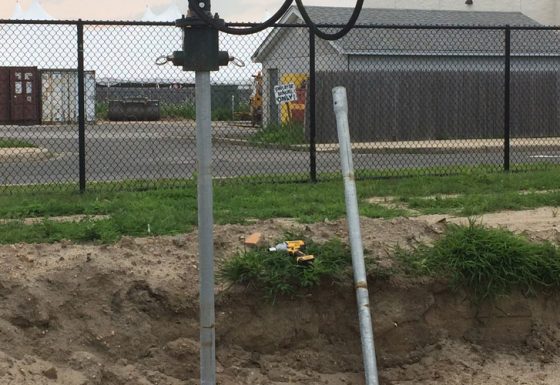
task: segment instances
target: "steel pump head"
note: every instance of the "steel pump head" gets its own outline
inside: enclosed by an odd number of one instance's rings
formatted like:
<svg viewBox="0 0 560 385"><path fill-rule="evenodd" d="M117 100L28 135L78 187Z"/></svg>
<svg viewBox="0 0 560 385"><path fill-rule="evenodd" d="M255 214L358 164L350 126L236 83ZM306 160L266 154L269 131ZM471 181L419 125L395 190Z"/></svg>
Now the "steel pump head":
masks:
<svg viewBox="0 0 560 385"><path fill-rule="evenodd" d="M230 57L228 52L219 50L219 31L200 19L192 9L196 5L210 16L211 5L209 0L191 0L189 3L189 14L176 21L175 25L183 29L183 44L182 51L175 51L169 58L172 63L176 66L182 66L184 71L218 71L221 66L227 66L230 61ZM223 19L219 19L217 16L213 19L218 23L226 25Z"/></svg>

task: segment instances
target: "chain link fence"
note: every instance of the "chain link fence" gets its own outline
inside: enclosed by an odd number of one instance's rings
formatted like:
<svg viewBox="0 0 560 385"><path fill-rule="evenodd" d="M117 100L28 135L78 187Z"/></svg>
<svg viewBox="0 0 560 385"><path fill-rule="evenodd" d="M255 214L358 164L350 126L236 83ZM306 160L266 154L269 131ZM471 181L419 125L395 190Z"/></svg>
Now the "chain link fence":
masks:
<svg viewBox="0 0 560 385"><path fill-rule="evenodd" d="M560 154L560 33L556 28L493 26L479 27L447 26L359 25L341 40L330 42L316 38L302 24L279 24L273 28L251 36L221 35L221 48L245 63L245 67L229 66L212 74L212 109L214 152L213 175L220 179L279 182L321 180L338 177L339 161L331 88L340 85L347 86L356 171L361 178L372 177L459 173L478 166L491 170L529 171L557 165ZM196 173L194 73L185 72L171 65L157 66L156 59L181 48L182 32L171 23L0 21L0 141L0 190L9 190L15 185L31 185L38 189L119 189L185 185Z"/></svg>

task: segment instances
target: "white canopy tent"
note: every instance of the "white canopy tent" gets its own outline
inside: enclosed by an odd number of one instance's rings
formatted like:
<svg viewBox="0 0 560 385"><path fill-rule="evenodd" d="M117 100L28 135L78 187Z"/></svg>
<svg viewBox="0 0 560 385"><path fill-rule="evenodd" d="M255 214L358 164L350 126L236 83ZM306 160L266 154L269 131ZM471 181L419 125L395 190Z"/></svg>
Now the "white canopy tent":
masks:
<svg viewBox="0 0 560 385"><path fill-rule="evenodd" d="M157 16L152 10L149 5L147 5L144 13L140 20L140 21L147 22L152 22L157 21Z"/></svg>
<svg viewBox="0 0 560 385"><path fill-rule="evenodd" d="M24 20L25 18L25 13L22 8L19 2L20 1L17 1L14 10L11 15L10 18L12 20Z"/></svg>
<svg viewBox="0 0 560 385"><path fill-rule="evenodd" d="M175 3L176 2L172 2L168 8L161 13L156 16L156 21L166 22L167 21L174 21L180 18L181 18L182 14L181 10L179 9Z"/></svg>
<svg viewBox="0 0 560 385"><path fill-rule="evenodd" d="M154 13L150 6L146 6L146 9L143 15L140 19L140 21L153 22L171 22L181 18L182 12L179 8L174 1L167 7L167 8L160 13Z"/></svg>
<svg viewBox="0 0 560 385"><path fill-rule="evenodd" d="M11 18L13 20L55 20L51 15L47 13L41 5L39 0L33 0L32 4L30 5L28 9L24 11L21 6L18 0L12 13Z"/></svg>
<svg viewBox="0 0 560 385"><path fill-rule="evenodd" d="M84 47L85 69L95 71L97 82L104 83L194 83L194 72L185 72L169 63L159 67L154 63L158 57L167 55L182 48L182 30L173 26L125 26L85 25L84 30ZM8 48L0 51L0 66L35 66L41 69L77 69L77 41L76 26L71 24L53 25L11 24L0 26L0 46ZM246 67L240 68L231 64L212 74L212 81L216 84L226 84L249 85L252 81L252 76L261 70L261 64L251 62L251 56L263 41L268 32L262 32L256 35L242 36L220 34L220 48L227 51L233 56L245 62ZM43 9L38 0L35 0L25 13L17 2L13 15L20 19L33 20L39 19L53 20ZM143 17L144 21L171 21L181 17L181 10L173 3L162 14L156 15L147 7ZM162 20L168 17L172 20Z"/></svg>

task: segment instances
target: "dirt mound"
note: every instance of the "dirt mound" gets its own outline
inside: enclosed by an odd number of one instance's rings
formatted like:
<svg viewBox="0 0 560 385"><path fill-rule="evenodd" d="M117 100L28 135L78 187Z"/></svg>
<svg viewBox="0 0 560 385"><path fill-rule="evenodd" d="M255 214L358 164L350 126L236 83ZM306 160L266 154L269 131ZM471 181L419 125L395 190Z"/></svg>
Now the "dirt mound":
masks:
<svg viewBox="0 0 560 385"><path fill-rule="evenodd" d="M17 245L0 246L0 379L2 384L81 384L94 385L153 384L198 384L198 282L196 232L184 236L140 239L126 238L114 246L81 246L66 242L50 245ZM519 294L475 310L461 293L450 293L442 283L371 277L372 307L382 384L558 384L559 358L557 309L560 300L557 296L526 298ZM281 299L274 304L262 300L261 294L243 288L217 288L217 342L218 378L220 384L363 384L361 352L353 289L350 284L344 287L324 287L293 299ZM396 244L407 247L436 239L441 233L440 226L406 219L384 220L364 219L362 223L365 249L384 266L392 266L391 251ZM250 226L230 225L216 227L216 252L218 261L243 248L240 238L256 230L266 233L270 243L279 239L286 230L300 232L318 241L339 237L346 240L345 221L300 225L287 220L256 222Z"/></svg>

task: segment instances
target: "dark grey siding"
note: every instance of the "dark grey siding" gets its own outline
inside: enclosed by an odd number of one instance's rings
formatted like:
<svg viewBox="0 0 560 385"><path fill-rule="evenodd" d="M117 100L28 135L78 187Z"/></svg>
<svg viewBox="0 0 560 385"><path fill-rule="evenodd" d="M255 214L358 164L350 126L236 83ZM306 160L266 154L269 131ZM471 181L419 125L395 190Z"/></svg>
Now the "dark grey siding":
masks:
<svg viewBox="0 0 560 385"><path fill-rule="evenodd" d="M418 58L407 64L406 60L391 58L394 65L398 59L400 65L386 66L388 59L370 57L370 65L351 72L318 72L317 77L317 141L322 143L336 142L336 128L334 115L332 111L332 87L343 85L347 88L349 100L349 117L353 141L398 141L485 138L503 138L504 126L504 81L503 58L471 59L455 59L434 58L435 66L428 66L429 60ZM512 68L511 129L513 137L539 137L556 136L560 134L559 83L560 65L559 59L514 59Z"/></svg>

